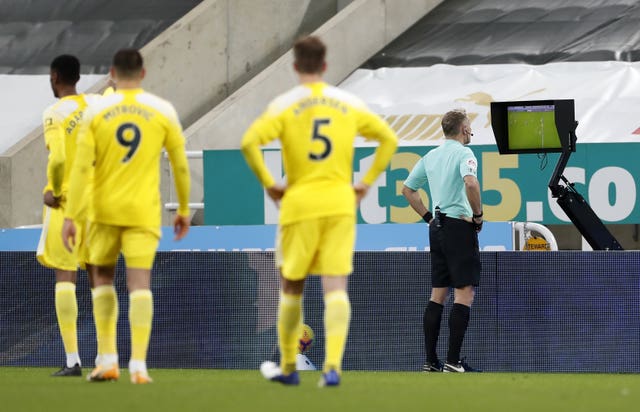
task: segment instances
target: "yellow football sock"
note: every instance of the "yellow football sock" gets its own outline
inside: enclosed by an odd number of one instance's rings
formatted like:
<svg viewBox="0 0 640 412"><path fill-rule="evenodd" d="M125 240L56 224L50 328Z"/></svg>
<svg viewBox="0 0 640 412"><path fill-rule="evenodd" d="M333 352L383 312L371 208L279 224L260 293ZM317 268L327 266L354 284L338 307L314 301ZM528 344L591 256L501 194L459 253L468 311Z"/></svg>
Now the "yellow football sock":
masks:
<svg viewBox="0 0 640 412"><path fill-rule="evenodd" d="M78 307L76 297L76 287L74 283L70 282L57 282L55 289L55 301L56 313L60 331L66 353L78 353L77 332L77 327Z"/></svg>
<svg viewBox="0 0 640 412"><path fill-rule="evenodd" d="M326 342L326 351L325 362L323 366L323 373L333 369L340 373L341 369L343 355L349 328L351 313L351 308L349 298L346 291L339 290L327 293L324 297L325 311L324 315Z"/></svg>
<svg viewBox="0 0 640 412"><path fill-rule="evenodd" d="M152 292L147 289L138 289L129 294L129 319L131 334L131 360L145 361L151 333L153 314L153 301Z"/></svg>
<svg viewBox="0 0 640 412"><path fill-rule="evenodd" d="M94 288L92 292L93 310L96 329L97 347L99 355L112 355L117 354L116 339L116 329L118 314L118 301L115 289L112 285L105 285Z"/></svg>
<svg viewBox="0 0 640 412"><path fill-rule="evenodd" d="M280 295L278 321L278 330L279 344L281 356L281 368L284 374L290 374L296 370L296 363L297 345L301 330L302 324L302 295L292 295L281 293Z"/></svg>

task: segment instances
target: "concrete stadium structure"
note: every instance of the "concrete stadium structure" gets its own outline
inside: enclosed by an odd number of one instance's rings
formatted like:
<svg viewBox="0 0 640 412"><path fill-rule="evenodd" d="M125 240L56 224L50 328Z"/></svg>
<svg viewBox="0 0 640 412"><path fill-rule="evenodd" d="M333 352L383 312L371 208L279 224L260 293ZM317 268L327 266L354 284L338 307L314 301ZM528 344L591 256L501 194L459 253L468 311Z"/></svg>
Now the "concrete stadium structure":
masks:
<svg viewBox="0 0 640 412"><path fill-rule="evenodd" d="M243 130L275 94L291 86L295 80L291 66L290 44L300 34L313 32L322 36L328 44L330 65L327 78L331 83L339 83L368 59L439 4L443 0L403 0L401 8L395 0L304 0L280 0L271 2L206 0L141 49L149 69L143 87L168 99L175 104L186 130L188 150L238 148ZM0 157L0 227L14 227L41 223L41 190L45 183L47 155L41 130L37 128ZM192 200L199 201L202 195L202 172L194 161ZM162 197L167 200L170 189L169 169L163 170ZM106 86L106 78L90 90L99 91ZM169 216L168 212L164 217L167 224Z"/></svg>

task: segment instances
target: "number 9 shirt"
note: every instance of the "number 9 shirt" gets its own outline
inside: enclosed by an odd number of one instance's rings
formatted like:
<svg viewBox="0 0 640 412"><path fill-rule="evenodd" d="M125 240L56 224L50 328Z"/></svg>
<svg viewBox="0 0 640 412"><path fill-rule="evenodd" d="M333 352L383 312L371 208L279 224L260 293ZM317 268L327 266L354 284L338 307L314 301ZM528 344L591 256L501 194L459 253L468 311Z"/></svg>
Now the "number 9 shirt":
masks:
<svg viewBox="0 0 640 412"><path fill-rule="evenodd" d="M171 103L141 89L123 89L102 98L88 108L79 134L76 161L72 170L67 217L74 219L81 195L81 187L89 174L93 173L93 190L89 212L89 221L116 226L129 226L159 228L161 224L160 163L163 148L170 153L177 148L182 152L178 159L171 159L175 175L179 205L178 214L185 216L189 215L188 202L189 172L184 155L185 141L177 114Z"/></svg>

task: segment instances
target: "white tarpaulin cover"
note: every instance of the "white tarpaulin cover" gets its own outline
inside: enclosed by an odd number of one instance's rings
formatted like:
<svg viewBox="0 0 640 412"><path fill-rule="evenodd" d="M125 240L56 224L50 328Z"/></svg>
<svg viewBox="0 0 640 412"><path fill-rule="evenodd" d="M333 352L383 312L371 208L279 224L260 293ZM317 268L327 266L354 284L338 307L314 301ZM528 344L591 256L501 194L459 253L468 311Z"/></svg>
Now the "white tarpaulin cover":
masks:
<svg viewBox="0 0 640 412"><path fill-rule="evenodd" d="M9 148L41 125L42 114L45 108L56 101L51 89L49 81L49 75L0 75L0 121L3 127L0 133L0 154L2 154ZM82 75L78 85L78 91L85 91L105 75Z"/></svg>
<svg viewBox="0 0 640 412"><path fill-rule="evenodd" d="M437 145L443 137L440 126L441 116L452 108L464 108L471 116L474 135L471 144L495 144L489 120L490 101L556 99L575 99L578 143L613 142L640 142L640 118L637 114L640 104L640 63L618 62L564 62L537 66L518 64L461 66L440 65L418 68L387 68L375 70L357 70L340 85L361 97L376 112L384 116L400 136L402 145ZM39 126L42 110L54 101L48 82L48 76L0 75L0 88L3 92L0 101L0 120L4 126L0 138L0 154ZM79 89L84 90L103 76L97 75L82 76ZM368 145L362 140L360 145Z"/></svg>
<svg viewBox="0 0 640 412"><path fill-rule="evenodd" d="M479 65L465 66L437 65L428 67L410 68L384 68L376 70L357 70L340 85L361 97L376 112L384 116L401 138L401 145L437 145L443 137L440 126L442 115L449 110L456 108L464 108L472 120L473 137L471 144L496 144L490 124L490 101L558 99L574 99L576 118L579 123L576 133L579 143L614 142L640 142L640 63L618 62L564 62L537 66L521 64ZM363 140L359 144L367 145Z"/></svg>

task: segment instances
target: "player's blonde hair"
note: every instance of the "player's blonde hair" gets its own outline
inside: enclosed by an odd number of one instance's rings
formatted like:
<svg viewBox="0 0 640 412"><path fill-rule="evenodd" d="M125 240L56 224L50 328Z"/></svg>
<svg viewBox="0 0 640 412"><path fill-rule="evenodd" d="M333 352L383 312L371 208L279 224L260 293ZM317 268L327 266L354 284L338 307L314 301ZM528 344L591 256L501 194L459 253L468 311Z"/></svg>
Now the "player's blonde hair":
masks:
<svg viewBox="0 0 640 412"><path fill-rule="evenodd" d="M446 137L450 137L455 136L460 133L462 124L468 119L465 109L456 109L448 112L443 116L441 124L443 132Z"/></svg>

